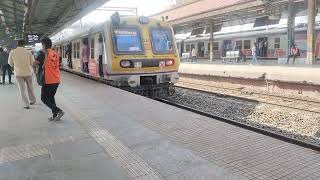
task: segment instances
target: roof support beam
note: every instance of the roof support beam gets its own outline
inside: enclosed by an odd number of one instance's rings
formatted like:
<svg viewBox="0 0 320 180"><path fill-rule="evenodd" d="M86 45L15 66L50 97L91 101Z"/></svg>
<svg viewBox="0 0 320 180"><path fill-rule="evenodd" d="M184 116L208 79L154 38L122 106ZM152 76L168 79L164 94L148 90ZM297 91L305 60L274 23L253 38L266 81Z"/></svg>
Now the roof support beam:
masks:
<svg viewBox="0 0 320 180"><path fill-rule="evenodd" d="M0 3L0 6L8 9L12 9L18 11L16 12L24 13L24 11L19 9L19 8L6 5L7 4ZM2 7L1 9L3 9Z"/></svg>
<svg viewBox="0 0 320 180"><path fill-rule="evenodd" d="M0 9L2 12L14 15L14 12L12 11L7 10L9 9L4 9L0 7ZM24 16L25 15L21 14L16 13L17 17L21 18L21 20Z"/></svg>

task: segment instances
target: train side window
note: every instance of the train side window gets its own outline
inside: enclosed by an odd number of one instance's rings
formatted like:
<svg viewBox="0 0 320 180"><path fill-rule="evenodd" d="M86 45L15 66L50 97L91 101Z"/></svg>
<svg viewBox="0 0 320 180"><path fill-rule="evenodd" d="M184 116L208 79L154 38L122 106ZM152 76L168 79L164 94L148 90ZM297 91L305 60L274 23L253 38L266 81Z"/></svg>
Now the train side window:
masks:
<svg viewBox="0 0 320 180"><path fill-rule="evenodd" d="M218 42L214 42L213 45L213 49L214 51L218 51L219 49L219 43Z"/></svg>
<svg viewBox="0 0 320 180"><path fill-rule="evenodd" d="M77 42L73 43L73 58L78 59L80 59L80 42Z"/></svg>
<svg viewBox="0 0 320 180"><path fill-rule="evenodd" d="M280 42L281 42L279 37L277 38L275 38L274 41L274 47L275 49L279 49L280 47Z"/></svg>
<svg viewBox="0 0 320 180"><path fill-rule="evenodd" d="M186 52L190 52L191 46L189 43L187 46L186 44Z"/></svg>
<svg viewBox="0 0 320 180"><path fill-rule="evenodd" d="M244 46L244 49L251 49L251 40L244 40L244 44L243 42Z"/></svg>
<svg viewBox="0 0 320 180"><path fill-rule="evenodd" d="M64 57L67 58L67 52L66 54L67 49L67 45L65 45L64 48Z"/></svg>
<svg viewBox="0 0 320 180"><path fill-rule="evenodd" d="M242 40L238 40L237 42L236 40L236 48L235 46L236 50L242 50L243 47Z"/></svg>
<svg viewBox="0 0 320 180"><path fill-rule="evenodd" d="M65 47L67 46L63 45L62 48L62 55L64 59L66 57L65 53L66 49Z"/></svg>
<svg viewBox="0 0 320 180"><path fill-rule="evenodd" d="M73 51L72 49L73 54L73 58L77 59L76 58L76 53L77 55L76 50L76 43L73 43Z"/></svg>
<svg viewBox="0 0 320 180"><path fill-rule="evenodd" d="M94 59L95 55L95 49L94 51L95 47L95 43L94 38L91 38L90 43L90 49L91 59Z"/></svg>

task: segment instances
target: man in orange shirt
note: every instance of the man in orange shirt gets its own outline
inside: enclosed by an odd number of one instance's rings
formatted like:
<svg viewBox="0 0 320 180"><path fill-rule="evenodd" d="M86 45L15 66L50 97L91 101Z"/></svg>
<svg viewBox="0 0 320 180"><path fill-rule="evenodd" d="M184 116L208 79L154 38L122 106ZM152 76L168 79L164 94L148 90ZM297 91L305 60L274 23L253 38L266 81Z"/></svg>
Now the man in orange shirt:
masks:
<svg viewBox="0 0 320 180"><path fill-rule="evenodd" d="M50 49L52 48L52 40L46 37L41 40L43 50L45 53L45 60L43 66L43 71L44 78L41 90L41 98L42 102L48 106L52 111L53 116L48 119L51 121L60 121L62 116L64 115L64 113L60 108L56 106L55 97L58 87L60 83L60 75L59 62L59 58L57 54L54 50Z"/></svg>

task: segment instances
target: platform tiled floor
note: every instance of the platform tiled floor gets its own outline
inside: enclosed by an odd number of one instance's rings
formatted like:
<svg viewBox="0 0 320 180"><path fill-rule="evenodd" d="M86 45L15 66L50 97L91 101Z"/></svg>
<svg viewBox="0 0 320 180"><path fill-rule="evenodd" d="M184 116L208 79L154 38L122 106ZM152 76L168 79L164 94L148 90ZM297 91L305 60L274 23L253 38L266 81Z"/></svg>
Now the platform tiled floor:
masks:
<svg viewBox="0 0 320 180"><path fill-rule="evenodd" d="M58 93L57 101L67 112L62 122L56 123L47 122L49 110L39 102L35 107L28 111L21 108L18 92L15 86L0 86L0 101L5 103L0 103L0 180L7 179L42 179L66 180L73 179L82 180L108 179L112 180L123 179L135 179L139 180L152 179L186 180L245 179L319 179L320 154L316 152L286 143L261 135L235 127L145 98L127 93L117 89L72 75L63 72L63 81Z"/></svg>

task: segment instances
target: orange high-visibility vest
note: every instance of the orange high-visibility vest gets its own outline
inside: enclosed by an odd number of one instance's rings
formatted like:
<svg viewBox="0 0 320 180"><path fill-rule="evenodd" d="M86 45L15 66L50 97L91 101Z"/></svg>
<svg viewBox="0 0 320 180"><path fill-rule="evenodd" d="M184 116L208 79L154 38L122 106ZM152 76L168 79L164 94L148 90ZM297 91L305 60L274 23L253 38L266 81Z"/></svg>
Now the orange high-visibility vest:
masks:
<svg viewBox="0 0 320 180"><path fill-rule="evenodd" d="M51 49L47 49L47 55L44 64L45 80L45 84L55 84L60 83L60 75L59 62L59 58L57 53Z"/></svg>

